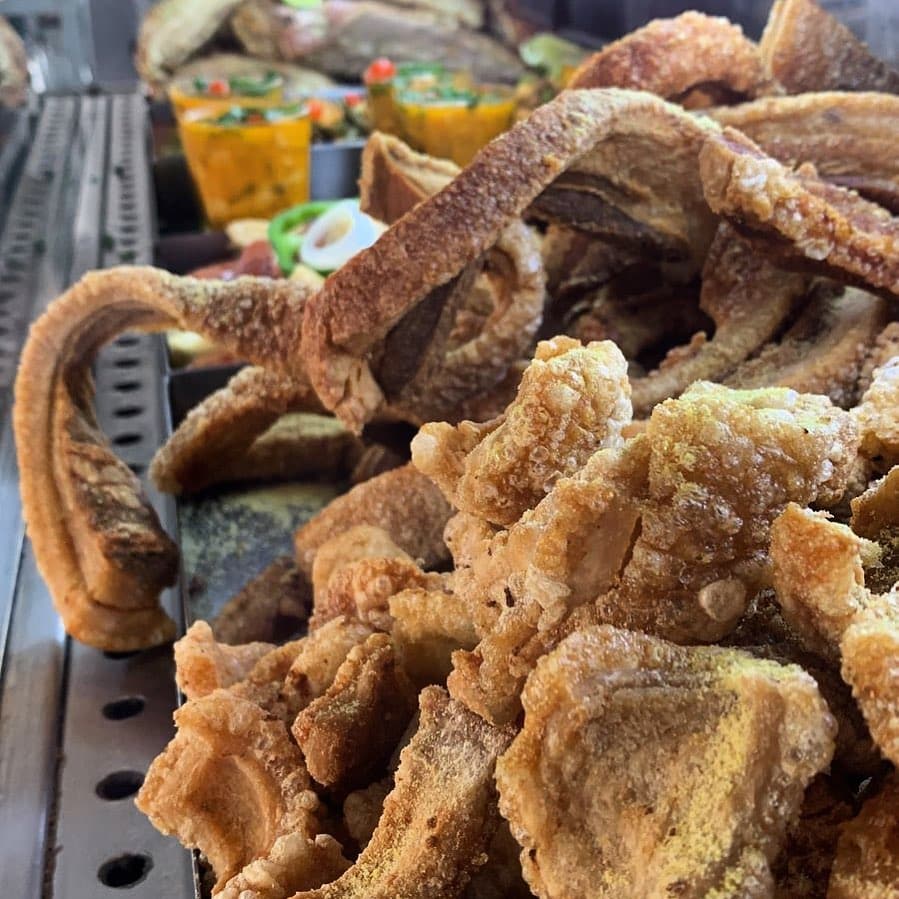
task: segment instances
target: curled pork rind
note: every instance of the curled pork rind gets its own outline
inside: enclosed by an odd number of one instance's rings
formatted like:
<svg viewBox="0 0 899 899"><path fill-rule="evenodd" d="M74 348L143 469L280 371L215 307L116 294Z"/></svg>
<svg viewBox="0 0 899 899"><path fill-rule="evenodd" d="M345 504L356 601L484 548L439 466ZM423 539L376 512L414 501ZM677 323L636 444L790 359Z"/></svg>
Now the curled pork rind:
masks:
<svg viewBox="0 0 899 899"><path fill-rule="evenodd" d="M589 344L583 348L578 341L563 337L539 344L533 361L523 375L517 397L499 420L480 425L466 421L456 428L444 423L427 424L412 442L413 464L437 483L455 508L500 526L511 525L544 497L558 478L577 471L597 449L621 444L621 428L632 417L625 359L611 342Z"/></svg>
<svg viewBox="0 0 899 899"><path fill-rule="evenodd" d="M828 899L886 899L894 894L899 880L899 818L896 813L899 806L899 778L894 772L884 783L877 794L867 800L856 818L843 826L836 853L827 894Z"/></svg>
<svg viewBox="0 0 899 899"><path fill-rule="evenodd" d="M111 451L95 420L90 365L99 347L128 327L156 330L169 327L191 328L212 337L244 358L257 361L287 358L286 346L307 294L293 284L241 279L226 283L179 278L151 268L122 268L89 274L55 301L34 325L24 348L16 381L14 420L23 508L38 565L68 632L85 643L108 650L130 650L170 640L175 627L158 605L159 590L175 581L178 551L162 530L134 475Z"/></svg>
<svg viewBox="0 0 899 899"><path fill-rule="evenodd" d="M657 19L612 43L587 59L574 74L568 86L575 89L613 87L644 90L670 100L684 99L695 88L715 94L723 91L725 97L754 97L768 87L758 47L743 35L742 30L727 19L690 11L671 19Z"/></svg>
<svg viewBox="0 0 899 899"><path fill-rule="evenodd" d="M775 0L759 47L767 71L790 93L831 90L899 92L899 73L874 56L868 48L845 26L813 0Z"/></svg>
<svg viewBox="0 0 899 899"><path fill-rule="evenodd" d="M642 417L649 414L657 403L680 394L696 380L721 381L741 363L775 336L806 293L810 281L800 274L785 272L766 262L762 254L737 235L731 227L722 222L710 249L703 270L700 309L710 317L715 326L713 337L707 341L703 333L687 347L679 347L672 351L659 368L643 378L633 378L633 399L635 414Z"/></svg>
<svg viewBox="0 0 899 899"><path fill-rule="evenodd" d="M791 818L798 812L806 784L830 763L836 726L812 679L797 666L783 666L732 650L675 646L643 634L595 626L572 635L539 661L524 690L524 728L496 765L501 809L523 849L521 857L525 879L539 897L578 897L715 896L771 896L773 882L771 870Z"/></svg>
<svg viewBox="0 0 899 899"><path fill-rule="evenodd" d="M435 292L451 293L465 269L497 243L501 233L536 200L536 214L574 224L592 220L629 240L667 246L669 252L701 258L715 227L698 189L696 157L704 135L717 129L709 120L699 121L656 98L627 91L567 91L491 144L442 191L414 207L388 230L373 247L359 254L329 279L304 314L302 349L319 399L355 430L390 399L369 354L413 308L442 305ZM655 165L647 165L646 140L660 148ZM640 144L644 152L628 155L625 147ZM568 180L548 189L564 172Z"/></svg>
<svg viewBox="0 0 899 899"><path fill-rule="evenodd" d="M899 599L894 589L884 594L873 593L866 585L866 567L876 574L881 549L878 545L855 535L848 527L828 520L824 515L790 505L772 527L771 554L776 595L786 617L809 648L826 658L841 662L842 677L850 685L873 738L884 755L894 763L899 762L899 718L895 715L899 696L899 673L894 662L899 656Z"/></svg>

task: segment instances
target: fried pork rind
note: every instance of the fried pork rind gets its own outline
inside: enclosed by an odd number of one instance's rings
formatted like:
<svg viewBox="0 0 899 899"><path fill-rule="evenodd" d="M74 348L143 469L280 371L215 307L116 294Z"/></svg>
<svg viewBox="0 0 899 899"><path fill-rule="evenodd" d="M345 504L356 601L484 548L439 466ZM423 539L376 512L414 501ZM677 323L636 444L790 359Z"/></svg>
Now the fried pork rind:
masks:
<svg viewBox="0 0 899 899"><path fill-rule="evenodd" d="M318 627L323 622L339 616L352 616L380 631L391 631L392 620L389 610L389 600L396 594L407 589L439 590L443 583L443 575L423 572L411 559L377 557L361 559L343 567L332 575L326 588L316 599L314 616L311 626Z"/></svg>
<svg viewBox="0 0 899 899"><path fill-rule="evenodd" d="M384 801L393 788L393 780L391 776L373 783L362 789L349 793L343 803L343 820L346 830L361 850L367 845L376 829L382 813Z"/></svg>
<svg viewBox="0 0 899 899"><path fill-rule="evenodd" d="M899 74L873 55L869 49L846 27L812 0L775 0L759 48L767 71L790 93L831 90L899 92Z"/></svg>
<svg viewBox="0 0 899 899"><path fill-rule="evenodd" d="M857 191L866 198L886 207L894 213L899 212L899 164L892 150L899 135L899 98L884 94L825 91L788 97L771 97L736 106L720 108L709 112L720 124L737 129L759 145L766 153L790 168L805 162L812 163L822 179Z"/></svg>
<svg viewBox="0 0 899 899"><path fill-rule="evenodd" d="M492 728L434 686L420 693L420 724L409 745L403 749L393 791L387 796L377 829L354 865L337 880L316 890L299 893L292 899L341 899L345 896L372 899L452 899L461 895L474 870L486 861L485 852L496 825L495 794L493 779L496 758L507 748L513 735L509 730Z"/></svg>
<svg viewBox="0 0 899 899"><path fill-rule="evenodd" d="M713 337L707 341L704 334L698 334L688 347L679 347L672 351L659 368L643 378L633 379L633 401L635 414L641 417L648 415L657 403L680 394L693 382L699 380L720 381L777 334L790 314L807 291L810 280L799 274L787 273L767 263L762 254L737 235L729 225L722 223L711 246L703 270L700 309L711 318L715 328Z"/></svg>
<svg viewBox="0 0 899 899"><path fill-rule="evenodd" d="M177 567L177 549L163 532L134 475L112 453L94 420L90 366L97 349L126 328L160 329L174 326L197 330L252 361L287 358L285 344L300 316L306 293L290 284L241 278L228 283L179 278L151 268L125 267L89 274L55 301L34 325L24 349L17 378L14 417L23 506L37 561L68 632L89 645L110 650L130 650L163 642L174 635L173 625L158 606L159 590L173 582Z"/></svg>
<svg viewBox="0 0 899 899"><path fill-rule="evenodd" d="M363 559L398 559L412 562L411 557L395 543L384 529L373 525L362 524L353 526L338 533L321 544L315 554L311 569L311 577L315 598L323 597L327 590L331 578L344 568ZM317 626L314 621L312 627Z"/></svg>
<svg viewBox="0 0 899 899"><path fill-rule="evenodd" d="M413 682L420 687L430 684L444 684L452 668L452 653L458 650L473 650L478 642L478 635L470 616L469 606L460 596L448 590L408 588L392 596L389 601L389 613L392 620L391 634L403 667Z"/></svg>
<svg viewBox="0 0 899 899"><path fill-rule="evenodd" d="M794 172L764 154L753 142L736 130L727 127L722 134L710 135L700 155L700 167L705 197L712 210L729 220L739 231L763 248L772 262L788 267L799 267L863 287L878 289L894 296L899 295L899 255L896 251L899 225L886 210L845 189L819 180L812 166L804 165Z"/></svg>
<svg viewBox="0 0 899 899"><path fill-rule="evenodd" d="M887 899L895 895L899 878L899 818L896 813L899 806L899 778L894 772L886 781L876 795L866 801L859 815L842 828L826 899Z"/></svg>
<svg viewBox="0 0 899 899"><path fill-rule="evenodd" d="M825 515L790 505L777 520L771 530L771 553L775 591L785 616L809 648L825 658L841 662L842 676L851 687L873 738L885 757L894 763L899 762L899 717L895 714L899 697L899 674L895 661L899 656L899 599L894 588L889 593L875 594L865 584L867 566L876 569L881 551L879 546L855 535L848 527L829 521Z"/></svg>
<svg viewBox="0 0 899 899"><path fill-rule="evenodd" d="M310 775L322 786L343 791L357 788L383 772L387 762L413 715L416 707L416 691L403 671L390 637L385 634L374 634L350 651L327 691L299 713L292 727L292 733L303 752Z"/></svg>
<svg viewBox="0 0 899 899"><path fill-rule="evenodd" d="M695 88L715 94L723 93L726 98L756 96L768 86L757 44L744 37L741 28L723 17L713 17L691 11L670 19L657 19L617 40L587 59L574 74L568 85L572 89L614 87L643 90L674 101L684 99Z"/></svg>
<svg viewBox="0 0 899 899"><path fill-rule="evenodd" d="M892 358L884 365L874 371L872 382L862 398L860 404L853 410L861 435L860 453L869 461L874 472L883 474L899 462L899 366L899 356Z"/></svg>
<svg viewBox="0 0 899 899"><path fill-rule="evenodd" d="M245 679L259 660L276 648L272 643L254 642L231 646L216 641L211 628L206 621L196 621L188 630L184 636L175 643L174 649L177 685L189 700L207 695L218 688L225 688Z"/></svg>
<svg viewBox="0 0 899 899"><path fill-rule="evenodd" d="M835 405L849 409L858 399L860 379L868 351L887 318L887 305L883 299L855 288L843 288L829 282L819 282L814 285L800 314L778 341L769 343L754 357L740 364L723 382L728 386L745 389L772 386L788 387L799 392L826 395Z"/></svg>
<svg viewBox="0 0 899 899"><path fill-rule="evenodd" d="M452 511L436 486L410 464L387 472L361 484L333 501L296 532L294 540L298 566L310 577L316 553L326 541L358 525L370 525L386 531L392 541L412 558L420 560L424 568L434 568L449 557L441 534Z"/></svg>
<svg viewBox="0 0 899 899"><path fill-rule="evenodd" d="M213 485L246 481L297 480L313 478L338 479L352 471L363 450L363 443L332 418L308 413L318 407L308 385L294 379L271 374L260 368L250 367L239 372L222 388L194 407L176 431L154 456L149 475L162 492L178 494L195 493Z"/></svg>
<svg viewBox="0 0 899 899"><path fill-rule="evenodd" d="M678 647L643 634L596 626L572 635L538 663L524 690L525 727L496 765L501 809L523 849L521 859L526 880L540 897L742 896L770 896L774 885L771 869L791 819L799 810L806 785L830 762L836 726L812 679L797 666L783 666L719 647Z"/></svg>
<svg viewBox="0 0 899 899"><path fill-rule="evenodd" d="M517 397L499 420L481 425L465 422L455 428L445 423L426 424L412 442L413 464L436 483L455 508L500 526L511 525L545 496L558 478L575 473L597 449L621 444L621 428L632 417L626 360L612 342L592 343L585 347L570 338L561 337L538 344L534 360L524 373Z"/></svg>
<svg viewBox="0 0 899 899"><path fill-rule="evenodd" d="M494 722L515 718L521 683L539 656L558 641L557 628L574 609L594 602L598 620L687 643L719 639L733 629L753 595L766 585L768 528L790 500L826 502L842 495L856 448L856 433L850 416L821 397L802 396L788 390L735 391L701 382L681 396L656 407L645 433L619 450L601 450L573 478L560 480L553 491L515 525L491 538L461 577L454 575L454 587L472 602L472 619L487 631L474 653L457 653L448 683L452 694Z"/></svg>
<svg viewBox="0 0 899 899"><path fill-rule="evenodd" d="M706 120L702 122L652 96L623 91L570 91L534 112L529 119L495 140L441 192L417 205L399 220L368 250L361 252L328 280L304 314L301 349L318 396L352 429L357 429L389 399L369 354L414 307L439 310L443 303L438 291L451 294L457 276L489 250L535 199L540 198L534 212L575 225L595 217L572 209L589 205L592 212L603 206L613 232L639 242L666 243L672 252L704 254L715 224L701 198L696 167L697 152L705 134L717 127ZM571 179L557 186L563 193L543 192L567 169ZM639 144L642 152L630 154L628 148ZM647 142L659 151L647 153Z"/></svg>
<svg viewBox="0 0 899 899"><path fill-rule="evenodd" d="M884 532L899 526L899 467L894 467L882 478L874 482L865 490L851 501L851 519L850 524L853 531L863 537L876 538ZM865 465L866 475L869 468Z"/></svg>
<svg viewBox="0 0 899 899"><path fill-rule="evenodd" d="M295 635L306 621L311 604L311 592L309 583L290 557L280 557L249 582L223 606L211 623L216 640L229 644L247 643L252 641L279 642L287 636Z"/></svg>
<svg viewBox="0 0 899 899"><path fill-rule="evenodd" d="M558 629L572 610L589 603L612 586L630 549L639 514L635 498L643 495L647 474L648 445L639 437L617 449L600 450L572 477L560 479L544 500L507 531L501 531L487 542L462 577L454 577L454 586L469 606L469 615L484 635L474 651L453 653L454 670L446 681L452 695L489 720L501 723L512 721L518 715L520 690L536 659L562 638Z"/></svg>
<svg viewBox="0 0 899 899"><path fill-rule="evenodd" d="M178 733L151 766L136 800L139 807L162 833L176 836L186 846L197 848L208 858L217 878L213 893L221 891L229 880L254 860L266 857L280 837L297 834L313 837L317 831L318 800L312 791L301 752L289 736L286 725L249 700L239 699L225 688L189 702L174 713Z"/></svg>

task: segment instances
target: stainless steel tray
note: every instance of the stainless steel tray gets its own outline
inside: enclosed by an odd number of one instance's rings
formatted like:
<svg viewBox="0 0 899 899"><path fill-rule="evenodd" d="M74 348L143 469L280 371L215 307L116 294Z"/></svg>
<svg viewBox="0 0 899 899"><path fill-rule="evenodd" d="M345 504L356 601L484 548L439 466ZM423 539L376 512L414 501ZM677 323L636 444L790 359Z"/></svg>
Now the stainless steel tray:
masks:
<svg viewBox="0 0 899 899"><path fill-rule="evenodd" d="M172 841L160 836L133 805L132 797L149 762L171 735L171 714L177 702L170 648L125 656L106 654L69 641L64 635L24 535L9 414L15 362L29 324L53 297L89 268L152 260L154 224L149 169L145 103L137 94L102 97L52 97L44 99L22 172L14 190L0 244L0 563L0 879L4 895L24 899L41 896L82 899L116 895L127 885L131 897L189 897L195 890L192 856ZM121 456L141 475L166 429L161 341L152 337L125 335L103 353L96 366L98 414ZM174 505L151 494L168 529L176 526ZM182 620L180 595L172 590L165 601L177 620Z"/></svg>

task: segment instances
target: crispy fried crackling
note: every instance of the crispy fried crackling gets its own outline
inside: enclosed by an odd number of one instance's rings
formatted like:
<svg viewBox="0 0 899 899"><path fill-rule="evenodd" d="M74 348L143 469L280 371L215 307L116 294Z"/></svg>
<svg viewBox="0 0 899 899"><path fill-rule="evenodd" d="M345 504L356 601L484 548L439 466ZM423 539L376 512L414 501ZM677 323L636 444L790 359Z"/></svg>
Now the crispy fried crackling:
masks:
<svg viewBox="0 0 899 899"><path fill-rule="evenodd" d="M899 97L876 93L855 93L826 91L786 97L771 97L740 105L715 109L709 113L720 124L737 129L759 145L765 152L785 165L792 167L805 162L812 163L822 179L858 191L862 196L899 213L899 163L892 149L899 138Z"/></svg>
<svg viewBox="0 0 899 899"><path fill-rule="evenodd" d="M484 854L496 824L495 795L493 780L496 758L507 748L513 735L508 729L494 729L448 697L439 687L428 687L420 695L420 725L408 746L402 750L393 791L386 797L380 821L371 839L353 866L337 880L318 889L297 894L292 899L338 899L344 897L372 899L453 899L462 893L474 870L487 859Z"/></svg>
<svg viewBox="0 0 899 899"><path fill-rule="evenodd" d="M357 486L332 502L296 532L294 541L299 568L310 575L316 552L327 540L356 525L368 524L385 529L393 542L413 558L422 560L425 567L432 567L448 557L442 534L451 511L439 490L431 481L409 464L387 472Z"/></svg>
<svg viewBox="0 0 899 899"><path fill-rule="evenodd" d="M521 846L524 876L540 898L676 896L771 896L771 869L791 818L798 812L807 783L830 762L835 724L812 679L797 666L783 666L719 647L678 647L643 634L595 626L572 635L538 663L524 690L525 726L496 766L501 808Z"/></svg>
<svg viewBox="0 0 899 899"><path fill-rule="evenodd" d="M303 324L302 347L314 388L325 405L354 427L369 418L382 402L383 393L371 369L367 355L411 309L438 288L451 282L463 269L495 245L501 234L563 172L583 160L582 176L589 182L588 190L603 194L602 176L615 182L629 142L665 146L657 155L643 151L641 176L660 188L649 199L645 184L637 186L636 162L620 173L630 187L617 190L627 215L645 219L648 227L661 228L684 249L711 240L712 221L701 199L696 172L696 155L703 135L717 127L698 120L650 95L613 91L567 91L489 145L444 190L414 207L391 227L371 249L362 252L331 277L307 307ZM659 159L665 159L669 168L664 177L659 171Z"/></svg>
<svg viewBox="0 0 899 899"><path fill-rule="evenodd" d="M127 328L159 329L169 327L189 328L206 334L248 359L284 358L294 328L298 323L306 293L289 284L240 279L228 283L179 278L155 269L127 267L89 274L54 302L32 328L24 349L17 378L14 420L24 512L38 564L69 634L95 647L126 651L171 639L175 628L156 603L160 589L174 581L178 552L162 530L135 477L112 453L96 424L92 405L91 362L99 347Z"/></svg>
<svg viewBox="0 0 899 899"><path fill-rule="evenodd" d="M771 551L776 595L786 617L810 649L831 660L840 660L843 679L851 686L874 740L887 759L899 763L899 719L895 713L899 699L899 672L895 663L899 655L899 600L895 585L889 593L875 594L865 585L867 567L875 574L882 548L854 534L848 527L829 521L825 515L790 505L772 526Z"/></svg>
<svg viewBox="0 0 899 899"><path fill-rule="evenodd" d="M826 899L889 899L895 895L899 878L899 819L896 812L899 807L899 776L894 772L885 782L878 793L865 802L859 815L842 828Z"/></svg>
<svg viewBox="0 0 899 899"><path fill-rule="evenodd" d="M321 785L342 791L358 788L382 773L390 756L403 734L416 708L416 692L403 670L390 637L385 634L374 634L350 651L327 691L301 711L292 726L292 732L303 753L309 773Z"/></svg>
<svg viewBox="0 0 899 899"><path fill-rule="evenodd" d="M762 152L750 139L729 127L722 134L710 135L699 156L704 193L710 207L766 250L770 259L787 267L799 267L864 287L877 289L899 297L899 224L886 210L848 190L821 181L809 165L793 172Z"/></svg>
<svg viewBox="0 0 899 899"><path fill-rule="evenodd" d="M501 526L510 526L545 496L558 478L575 473L598 448L621 445L621 428L631 418L630 393L625 359L612 342L592 343L585 347L571 338L561 337L539 343L533 360L522 377L517 396L500 419L480 425L467 421L454 428L446 423L426 424L412 442L413 464L436 483L455 508Z"/></svg>
<svg viewBox="0 0 899 899"><path fill-rule="evenodd" d="M291 738L284 723L267 714L256 703L233 696L228 690L219 690L187 703L174 714L179 732L150 767L136 803L162 833L176 835L184 845L200 849L209 860L216 875L215 892L250 862L267 854L278 838L295 832L311 836L317 832L318 801L311 789L302 754Z"/></svg>
<svg viewBox="0 0 899 899"><path fill-rule="evenodd" d="M714 17L691 11L670 19L656 19L605 47L587 59L574 74L568 86L573 89L614 87L644 90L673 101L684 97L694 88L725 89L729 95L756 96L765 86L766 79L757 45L744 36L739 26L722 17Z"/></svg>
<svg viewBox="0 0 899 899"><path fill-rule="evenodd" d="M899 93L899 73L881 61L845 26L813 0L774 0L759 48L767 70L789 93L798 94L811 91L839 90Z"/></svg>

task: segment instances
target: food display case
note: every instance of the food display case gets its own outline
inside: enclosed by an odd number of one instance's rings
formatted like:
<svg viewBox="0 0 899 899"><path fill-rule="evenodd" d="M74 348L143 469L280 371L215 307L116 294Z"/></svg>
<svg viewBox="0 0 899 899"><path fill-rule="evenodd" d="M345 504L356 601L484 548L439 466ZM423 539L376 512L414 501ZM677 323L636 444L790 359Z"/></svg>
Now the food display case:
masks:
<svg viewBox="0 0 899 899"><path fill-rule="evenodd" d="M164 95L149 96L149 91L119 70L98 76L97 64L105 34L97 12L113 7L103 0L75 4L63 14L26 0L8 0L10 13L18 17L31 51L32 85L28 103L16 110L0 109L0 893L13 899L112 899L124 895L134 899L208 899L210 895L209 868L197 852L184 850L175 838L161 835L133 801L151 764L174 735L173 715L185 700L176 686L172 644L124 653L92 648L66 635L35 561L35 554L27 535L20 493L13 410L15 406L14 381L22 347L26 343L30 326L47 310L48 305L87 272L117 266L153 266L180 275L217 262L234 249L224 232L208 227L183 155L174 139L175 119ZM476 247L482 221L469 221L467 203L489 221L506 200L503 190L526 193L540 164L526 142L500 157L501 165L490 161L489 175L501 182L502 190L474 179L465 183L465 190L444 192L423 219L426 225L439 225L432 234L424 263L413 246L408 257L416 259L426 274L438 267L433 262L447 244L447 253L478 250L446 279L428 287L415 304L384 329L388 339L365 357L365 365L384 362L392 352L409 353L411 368L420 364L420 342L430 351L430 341L440 328L449 333L451 324L461 335L463 349L473 345L477 364L490 365L494 352L485 352L486 340L478 342L496 320L501 320L520 294L528 293L529 313L514 322L496 343L504 350L517 340L525 340L529 359L525 360L520 353L507 364L502 377L481 391L491 401L482 407L492 410L474 429L490 425L483 433L488 435L503 425L497 416L510 402L533 351L538 333L549 338L573 323L578 353L582 342L594 341L594 328L609 323L584 312L584 296L576 292L596 274L588 265L595 264L610 284L611 259L620 252L614 288L633 295L637 314L622 315L612 322L638 349L630 360L615 348L612 353L608 327L599 338L617 366L617 381L608 392L620 391L622 397L614 412L624 423L601 450L643 446L643 457L636 451L634 464L649 466L652 434L640 443L648 432L654 402L644 408L642 420L630 420L631 389L628 378L649 380L647 372L675 368L714 342L717 333L727 333L726 322L719 329L700 302L700 281L707 276L701 260L713 257L712 239L726 222L715 218L704 200L696 200L690 212L699 224L676 233L690 189L702 186L698 175L691 169L690 178L680 178L708 137L701 129L724 133L714 122L700 125L686 101L687 96L726 120L728 110L714 109L710 99L756 98L740 91L703 94L709 83L689 84L683 93L675 91L667 99L684 100L685 109L650 98L635 102L635 121L641 122L648 107L677 152L666 152L656 172L634 167L647 184L617 183L618 171L603 170L609 159L599 159L595 169L574 170L572 175L554 155L554 146L541 157L545 169L556 165L569 179L554 197L548 182L515 212L511 222L497 218L498 225L484 247ZM153 484L148 469L156 452L196 406L227 383L241 368L240 364L177 368L165 334L122 333L100 352L93 366L97 422L114 452L139 479L163 528L173 539L180 553L176 585L163 592L160 605L174 621L178 637L197 619L211 619L221 607L280 556L294 556L293 532L349 487L349 478L323 477L280 484L219 485L213 490L177 497L160 492ZM683 4L647 0L628 4L530 0L504 5L515 9L517 25L527 31L551 31L577 43L579 55L606 43L656 15L670 15L688 6L697 6L712 14L731 14L743 22L749 34L757 37L769 9L768 1L744 0ZM497 136L500 144L514 121L524 121L533 107L518 106L522 92L505 84L479 97L439 96L437 99L456 104L447 108L405 98L406 138L419 137L419 150L434 150L425 162L427 189L435 191L459 176L460 167L449 160L448 141L432 146L426 138L444 129L459 131L464 115L471 116L479 101L485 107L479 111L485 120L491 113L490 104L504 107L457 152L455 161L464 167L486 141ZM367 140L355 131L347 140L310 144L306 110L296 115L303 122L302 152L308 150L308 172L302 172L302 189L285 205L292 206L295 200L345 201L357 195L361 159ZM699 613L715 623L683 643L712 643L733 636L723 651L731 653L734 646L758 648L749 642L752 634L715 629L726 619L734 625L745 610L740 604L747 598L740 578L745 570L724 561L715 579L697 589ZM789 439L804 448L828 425L839 417L840 427L823 437L807 453L819 453L808 477L820 491L803 504L811 507L816 496L829 499L830 475L849 466L834 448L851 428L847 410L816 396L822 402L789 433ZM747 362L747 371L755 377L751 353L766 351L775 358L781 340L791 353L814 330L800 313L818 300L809 283L801 280L802 291L782 302L770 331L738 362ZM895 59L899 24L890 5L844 0L829 5L888 58ZM572 462L575 453L558 464L546 446L527 446L528 463L552 471L535 489L536 498L501 525L495 520L481 522L491 538L533 513L560 481L563 464L572 464L563 475L570 488L589 457ZM559 279L558 321L550 313L543 319L561 330L538 332L544 310L550 309L543 266L549 269L553 215L572 214L565 224L575 236L556 248L570 268L571 280ZM641 538L641 519L658 509L650 509L648 475L635 487L639 477L627 473L634 508L629 530L608 552L620 552L619 576L633 560L633 548ZM384 421L365 422L367 438L379 426L398 434L403 453L392 454L403 461L409 460L409 444L419 425L432 419L389 409ZM838 177L821 188L821 195L844 185L885 197L892 215L899 211L894 172L875 182L874 187L853 170L843 184ZM246 216L264 230L278 278L294 274L289 264L298 262L298 244L290 244L286 266L275 247L270 213L276 222L280 209L267 209L263 217ZM703 565L744 524L719 502L728 532L720 531L683 567L684 572ZM669 205L677 210L659 225L652 204L633 201L633 194L684 188ZM758 404L766 428L793 427L793 407L786 400L769 408L764 398ZM336 102L363 96L366 86L355 82L316 90L315 98ZM859 777L857 793L847 800L858 811L885 768L878 757L865 781ZM402 186L400 206L413 210L432 197L425 191L423 200L415 190L425 190L413 178ZM717 441L730 424L711 420L694 442L704 451L706 439L716 449ZM79 33L77 54L63 65L53 65L72 28ZM391 212L375 223L364 249L377 248L377 242L390 228ZM658 152L657 135L650 127L632 157ZM311 267L314 285L322 285L344 262ZM682 320L664 310L659 316L660 302L693 304ZM449 554L421 574L445 576L452 567ZM558 83L548 85L553 98L564 102L576 95ZM535 433L552 417L537 401L533 429ZM466 395L465 414L479 415L481 394ZM795 466L782 478L804 488L806 473ZM620 158L630 165L633 134L624 133ZM702 503L685 500L701 530L705 509ZM776 651L767 645L757 651L767 664L780 663ZM612 235L597 254L585 235ZM826 744L832 722L816 705ZM695 458L692 447L670 465L682 463L687 470ZM508 585L500 592L510 610L518 599ZM760 574L753 583L760 597L771 585ZM408 152L421 163L422 158L404 146L391 145L401 159ZM397 373L396 396L401 396L408 372ZM660 521L673 501L670 496L658 502ZM789 459L793 457L777 443L769 455ZM866 740L860 754L877 750L861 724ZM790 269L788 289L806 276ZM868 283L855 271L845 281L853 285ZM648 333L666 338L661 343L640 343ZM579 535L592 550L598 527L585 536ZM849 310L855 316L849 324L861 330L862 312ZM669 646L675 654L692 652L695 646ZM767 549L753 544L753 565ZM850 691L843 698L861 722ZM564 122L581 121L582 110L575 109ZM521 868L513 857L512 869L522 887ZM472 308L463 307L456 291L465 292ZM872 313L868 318L879 328L887 320ZM460 222L476 236L459 238ZM645 248L649 245L658 258L646 263ZM655 815L656 809L650 803L641 808L641 814ZM460 366L477 367L459 351ZM806 783L794 790L797 809ZM580 388L566 383L566 392L576 397ZM336 204L348 220L353 217L345 204ZM444 305L459 320L444 320ZM670 394L673 404L685 388L683 385ZM580 216L594 216L582 232ZM645 321L637 321L640 309L651 310ZM653 457L661 471L670 460ZM580 494L569 497L572 507L579 507ZM404 255L412 242L393 254L394 259ZM734 478L752 478L752 471L741 471ZM802 690L812 681L801 671ZM821 302L830 302L839 293L832 290ZM363 345L368 335L355 335L354 342ZM553 127L537 134L534 140L543 140ZM725 235L737 246L737 230ZM894 283L880 293L899 293ZM542 88L547 88L545 72L538 73ZM673 115L673 138L665 130ZM756 407L742 419L755 421ZM618 216L600 220L609 208ZM743 441L744 447L757 438L754 432ZM359 289L378 289L370 284L351 285ZM678 141L688 135L689 152ZM150 6L148 3L132 3L132 10ZM326 216L336 205L322 203ZM228 116L228 106L219 106L217 113ZM250 168L245 159L236 163L244 171ZM752 510L761 519L770 509ZM351 835L350 848L363 844ZM673 883L671 892L679 891L684 882ZM566 66L566 78L575 71L575 65ZM735 489L735 509L743 496ZM862 382L860 361L855 386ZM215 225L231 223L226 214ZM499 602L479 600L492 609ZM826 769L826 760L810 776ZM291 4L291 17L302 4ZM294 238L301 231L293 219ZM740 606L735 619L728 610ZM515 376L512 392L506 379ZM519 168L526 173L515 183ZM682 521L673 522L671 528L683 527ZM665 230L674 220L671 237ZM384 438L383 447L396 451ZM606 364L602 377L614 368ZM493 790L493 773L486 790ZM773 646L775 637L763 632ZM820 704L817 688L810 689ZM493 405L501 397L500 412ZM393 745L399 758L399 740ZM748 394L754 385L738 392ZM225 178L216 176L217 187ZM665 166L676 174L671 179ZM753 271L760 267L752 258ZM288 167L297 175L293 161ZM754 91L762 79L751 84Z"/></svg>

